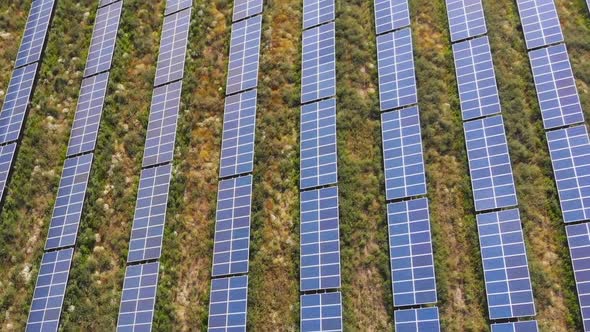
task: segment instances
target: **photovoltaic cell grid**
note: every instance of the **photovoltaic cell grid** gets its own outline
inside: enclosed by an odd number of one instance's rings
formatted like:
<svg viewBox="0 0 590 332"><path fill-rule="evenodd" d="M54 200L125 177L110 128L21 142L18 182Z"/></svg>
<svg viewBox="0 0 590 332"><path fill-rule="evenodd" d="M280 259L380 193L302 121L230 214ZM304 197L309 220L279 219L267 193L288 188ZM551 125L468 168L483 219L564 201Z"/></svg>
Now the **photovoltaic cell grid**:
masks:
<svg viewBox="0 0 590 332"><path fill-rule="evenodd" d="M587 222L582 224L572 225L566 226L566 230L572 263L574 273L581 312L585 331L590 331L590 228Z"/></svg>
<svg viewBox="0 0 590 332"><path fill-rule="evenodd" d="M393 112L382 113L381 117L382 127L382 136L384 160L386 197L389 200L400 198L404 198L426 194L426 183L419 115L418 107L413 107Z"/></svg>
<svg viewBox="0 0 590 332"><path fill-rule="evenodd" d="M73 248L44 253L39 271L28 318L26 331L57 331L70 268L73 255Z"/></svg>
<svg viewBox="0 0 590 332"><path fill-rule="evenodd" d="M256 112L257 90L251 90L245 92L226 97L225 102L222 142L220 162L220 178L247 173L253 170Z"/></svg>
<svg viewBox="0 0 590 332"><path fill-rule="evenodd" d="M115 45L122 7L122 1L98 9L89 52L84 73L85 77L109 70L111 66L112 58L114 53Z"/></svg>
<svg viewBox="0 0 590 332"><path fill-rule="evenodd" d="M545 129L549 129L584 122L584 118L578 92L576 85L567 50L564 44L553 46L532 51L529 54L532 70Z"/></svg>
<svg viewBox="0 0 590 332"><path fill-rule="evenodd" d="M238 276L236 277L212 279L209 313L208 331L212 332L239 331L246 331L248 278L247 276Z"/></svg>
<svg viewBox="0 0 590 332"><path fill-rule="evenodd" d="M491 327L492 332L538 332L538 326L537 321L533 320L529 321L514 322L497 324L492 324Z"/></svg>
<svg viewBox="0 0 590 332"><path fill-rule="evenodd" d="M412 38L410 28L400 30L386 34L377 36L377 50L378 64L380 101L381 111L397 108L417 103L417 93L413 54Z"/></svg>
<svg viewBox="0 0 590 332"><path fill-rule="evenodd" d="M301 265L300 286L301 291L340 288L340 252L339 237L338 186L310 191L301 192L301 250L300 256Z"/></svg>
<svg viewBox="0 0 590 332"><path fill-rule="evenodd" d="M45 250L60 248L75 245L83 206L90 172L93 158L93 154L86 154L82 156L66 159L63 168L52 217L49 228Z"/></svg>
<svg viewBox="0 0 590 332"><path fill-rule="evenodd" d="M143 167L151 166L172 161L174 153L178 114L179 113L182 81L178 81L167 85L155 88L153 92L144 150L143 163Z"/></svg>
<svg viewBox="0 0 590 332"><path fill-rule="evenodd" d="M115 2L122 1L120 0L100 0L99 5L99 7L101 7L111 4ZM168 2L170 2L169 0Z"/></svg>
<svg viewBox="0 0 590 332"><path fill-rule="evenodd" d="M501 109L491 51L488 38L489 37L486 36L458 43L453 45L453 49L458 86L461 107L463 120L467 120L483 116L500 113Z"/></svg>
<svg viewBox="0 0 590 332"><path fill-rule="evenodd" d="M121 302L117 325L117 332L151 331L157 289L159 262L140 264L127 267L123 286Z"/></svg>
<svg viewBox="0 0 590 332"><path fill-rule="evenodd" d="M499 115L487 118L465 122L464 127L469 165L473 190L476 211L481 211L518 205L505 131L502 117Z"/></svg>
<svg viewBox="0 0 590 332"><path fill-rule="evenodd" d="M171 164L155 167L142 170L140 180L129 248L128 258L127 262L135 262L152 259L158 259L161 254L167 204L171 174Z"/></svg>
<svg viewBox="0 0 590 332"><path fill-rule="evenodd" d="M335 183L337 182L337 152L336 129L336 100L332 98L322 101L301 106L300 153L300 188L305 189Z"/></svg>
<svg viewBox="0 0 590 332"><path fill-rule="evenodd" d="M342 301L340 292L331 292L329 293L302 295L301 298L301 332L324 331L343 331L342 314Z"/></svg>
<svg viewBox="0 0 590 332"><path fill-rule="evenodd" d="M401 310L394 311L395 329L396 332L440 332L439 312L437 307L427 307L429 308L424 308Z"/></svg>
<svg viewBox="0 0 590 332"><path fill-rule="evenodd" d="M259 56L262 21L262 16L259 15L233 24L232 27L226 91L227 95L256 87L258 83Z"/></svg>
<svg viewBox="0 0 590 332"><path fill-rule="evenodd" d="M20 47L16 57L15 67L20 67L40 60L41 55L47 34L55 2L55 0L37 0L32 2Z"/></svg>
<svg viewBox="0 0 590 332"><path fill-rule="evenodd" d="M520 217L518 209L507 210L477 215L477 221L486 288L490 319L512 318L535 315L535 309L526 251Z"/></svg>
<svg viewBox="0 0 590 332"><path fill-rule="evenodd" d="M36 74L37 66L37 62L25 67L14 69L0 113L0 144L15 141L19 138L30 99L33 86Z"/></svg>
<svg viewBox="0 0 590 332"><path fill-rule="evenodd" d="M409 9L408 0L374 0L375 12L375 17L376 33L380 34L410 25Z"/></svg>
<svg viewBox="0 0 590 332"><path fill-rule="evenodd" d="M160 52L158 57L155 81L154 85L159 86L182 78L184 73L184 68L190 22L191 10L190 8L165 17L164 20L160 44Z"/></svg>
<svg viewBox="0 0 590 332"><path fill-rule="evenodd" d="M167 0L166 2L166 6L165 15L169 15L178 11L183 10L192 6L192 1L194 0Z"/></svg>
<svg viewBox="0 0 590 332"><path fill-rule="evenodd" d="M447 6L447 11L451 36L451 41L454 42L487 33L485 17L481 0L446 0Z"/></svg>
<svg viewBox="0 0 590 332"><path fill-rule="evenodd" d="M303 31L302 66L302 73L301 102L305 103L328 97L335 96L335 90L336 71L335 66L335 25L333 22Z"/></svg>
<svg viewBox="0 0 590 332"><path fill-rule="evenodd" d="M12 143L4 146L0 146L0 202L3 198L4 190L6 185L16 149L16 143Z"/></svg>
<svg viewBox="0 0 590 332"><path fill-rule="evenodd" d="M216 219L214 245L213 265L212 276L220 276L248 272L249 256L250 220L251 207L252 185L252 175L245 176L226 180L219 182Z"/></svg>
<svg viewBox="0 0 590 332"><path fill-rule="evenodd" d="M234 22L254 15L262 13L263 7L263 0L235 0L233 10L233 20Z"/></svg>
<svg viewBox="0 0 590 332"><path fill-rule="evenodd" d="M537 48L551 44L561 42L564 40L556 8L553 0L516 0L517 4L527 47L529 49Z"/></svg>
<svg viewBox="0 0 590 332"><path fill-rule="evenodd" d="M335 18L335 0L303 0L303 30L334 20Z"/></svg>

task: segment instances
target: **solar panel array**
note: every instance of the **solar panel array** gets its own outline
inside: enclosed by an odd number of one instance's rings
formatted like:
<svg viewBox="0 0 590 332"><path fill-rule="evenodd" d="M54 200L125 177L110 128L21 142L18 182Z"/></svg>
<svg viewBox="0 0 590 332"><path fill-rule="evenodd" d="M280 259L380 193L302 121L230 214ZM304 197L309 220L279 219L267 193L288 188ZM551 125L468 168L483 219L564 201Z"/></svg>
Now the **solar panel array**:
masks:
<svg viewBox="0 0 590 332"><path fill-rule="evenodd" d="M440 332L439 312L437 307L428 307L426 308L412 309L398 310L394 312L395 328L396 332Z"/></svg>
<svg viewBox="0 0 590 332"><path fill-rule="evenodd" d="M590 330L590 223L581 223L583 224L570 225L566 226L567 237L574 274L584 327L585 332Z"/></svg>
<svg viewBox="0 0 590 332"><path fill-rule="evenodd" d="M263 9L263 0L235 0L234 2L233 21L239 21L254 15L261 14Z"/></svg>
<svg viewBox="0 0 590 332"><path fill-rule="evenodd" d="M481 0L446 0L447 8L447 12L451 37L451 41L455 42L481 35L486 34L487 32L485 17Z"/></svg>
<svg viewBox="0 0 590 332"><path fill-rule="evenodd" d="M336 91L335 84L336 78L335 55L335 25L333 21L325 24L312 28L303 31L301 89L301 103L307 103L326 98L335 96Z"/></svg>
<svg viewBox="0 0 590 332"><path fill-rule="evenodd" d="M301 308L300 327L301 331L343 331L342 306L341 292L331 292L329 293L312 294L302 295L301 298Z"/></svg>
<svg viewBox="0 0 590 332"><path fill-rule="evenodd" d="M0 113L0 144L5 144L17 141L19 139L25 119L33 89L37 73L38 63L34 63L23 67L15 69L12 74Z"/></svg>
<svg viewBox="0 0 590 332"><path fill-rule="evenodd" d="M159 86L178 80L182 79L184 72L184 67L187 48L189 29L190 24L191 8L189 8L164 17L164 20L160 43L160 50L156 67L156 75L154 85Z"/></svg>
<svg viewBox="0 0 590 332"><path fill-rule="evenodd" d="M126 269L122 291L122 294L117 324L117 331L121 332L126 331L151 331L157 290L159 266L159 262L147 263L129 266Z"/></svg>
<svg viewBox="0 0 590 332"><path fill-rule="evenodd" d="M333 21L335 18L335 5L334 0L303 0L303 28L304 30L323 24Z"/></svg>
<svg viewBox="0 0 590 332"><path fill-rule="evenodd" d="M374 3L376 32L378 35L390 31L411 25L410 24L409 5L407 0L375 0Z"/></svg>
<svg viewBox="0 0 590 332"><path fill-rule="evenodd" d="M1 146L0 147L0 199L2 198L6 185L8 181L9 174L12 164L16 150L17 143L13 143Z"/></svg>
<svg viewBox="0 0 590 332"><path fill-rule="evenodd" d="M211 288L208 327L208 331L214 332L237 331L246 331L247 309L248 279L246 274L241 276L212 279Z"/></svg>
<svg viewBox="0 0 590 332"><path fill-rule="evenodd" d="M260 51L262 20L262 16L258 15L241 21L235 22L232 26L232 31L231 35L226 94L232 94L257 87L258 81L259 55Z"/></svg>
<svg viewBox="0 0 590 332"><path fill-rule="evenodd" d="M84 77L86 77L110 70L115 47L116 39L119 25L123 2L120 1L98 9L95 21L94 29L86 65L84 73Z"/></svg>
<svg viewBox="0 0 590 332"><path fill-rule="evenodd" d="M165 15L167 16L174 13L191 7L192 6L193 0L167 0L166 3Z"/></svg>
<svg viewBox="0 0 590 332"><path fill-rule="evenodd" d="M24 32L15 63L15 67L21 67L25 65L40 61L46 41L49 28L55 5L55 0L36 0L32 2Z"/></svg>
<svg viewBox="0 0 590 332"><path fill-rule="evenodd" d="M554 43L558 43L564 40L554 0L516 0L526 43L528 49L532 49L549 45Z"/></svg>
<svg viewBox="0 0 590 332"><path fill-rule="evenodd" d="M506 323L492 324L491 327L492 332L539 332L537 321L533 320L528 321L512 322Z"/></svg>

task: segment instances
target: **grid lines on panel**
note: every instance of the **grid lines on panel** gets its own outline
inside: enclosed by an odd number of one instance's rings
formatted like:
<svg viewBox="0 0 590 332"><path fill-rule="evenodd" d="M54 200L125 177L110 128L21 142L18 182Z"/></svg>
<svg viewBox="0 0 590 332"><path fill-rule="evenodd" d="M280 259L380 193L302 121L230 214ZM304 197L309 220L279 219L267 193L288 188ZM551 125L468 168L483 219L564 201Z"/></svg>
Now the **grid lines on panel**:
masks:
<svg viewBox="0 0 590 332"><path fill-rule="evenodd" d="M304 30L321 24L326 23L335 19L335 0L303 0L303 28Z"/></svg>
<svg viewBox="0 0 590 332"><path fill-rule="evenodd" d="M166 1L166 5L165 14L166 16L184 9L190 8L192 5L193 0L168 0Z"/></svg>
<svg viewBox="0 0 590 332"><path fill-rule="evenodd" d="M491 331L494 332L538 332L538 325L536 320L532 320L528 321L525 321L505 323L493 324L491 326Z"/></svg>
<svg viewBox="0 0 590 332"><path fill-rule="evenodd" d="M554 0L516 0L526 43L528 49L536 48L563 41L564 40Z"/></svg>
<svg viewBox="0 0 590 332"><path fill-rule="evenodd" d="M27 109L29 104L37 69L38 64L34 63L25 67L14 69L0 113L0 144L15 141L19 138L22 128Z"/></svg>
<svg viewBox="0 0 590 332"><path fill-rule="evenodd" d="M336 76L335 59L335 24L332 22L307 30L303 31L302 49L301 98L301 103L306 103L320 99L334 96L336 92L335 85Z"/></svg>
<svg viewBox="0 0 590 332"><path fill-rule="evenodd" d="M262 13L263 7L263 0L235 0L233 10L233 20L234 22L254 15Z"/></svg>
<svg viewBox="0 0 590 332"><path fill-rule="evenodd" d="M398 332L440 332L439 312L437 307L430 307L426 308L399 310L394 311L395 331Z"/></svg>
<svg viewBox="0 0 590 332"><path fill-rule="evenodd" d="M97 12L94 28L89 52L84 73L85 77L109 70L111 66L119 24L122 8L122 1L100 8Z"/></svg>
<svg viewBox="0 0 590 332"><path fill-rule="evenodd" d="M184 68L187 46L191 13L191 8L190 8L165 17L162 30L160 45L160 52L158 58L154 86L159 86L182 78L184 73Z"/></svg>
<svg viewBox="0 0 590 332"><path fill-rule="evenodd" d="M99 3L99 8L104 6L109 5L116 2L120 1L122 0L100 0Z"/></svg>
<svg viewBox="0 0 590 332"><path fill-rule="evenodd" d="M584 224L570 225L566 226L566 230L568 242L577 291L584 327L584 331L590 331L590 223L582 223Z"/></svg>
<svg viewBox="0 0 590 332"><path fill-rule="evenodd" d="M410 21L408 0L374 0L375 12L375 21L376 33L380 34L404 27L410 25Z"/></svg>
<svg viewBox="0 0 590 332"><path fill-rule="evenodd" d="M152 262L143 264L128 266L125 273L125 277L122 291L122 295L117 324L117 332L151 331L154 312L155 301L157 290L159 262Z"/></svg>
<svg viewBox="0 0 590 332"><path fill-rule="evenodd" d="M447 12L449 21L449 25L451 37L451 41L454 42L487 33L485 17L481 0L446 0L447 6Z"/></svg>
<svg viewBox="0 0 590 332"><path fill-rule="evenodd" d="M342 312L342 301L340 292L332 292L328 293L301 295L301 324L300 328L302 332L323 331L343 331Z"/></svg>
<svg viewBox="0 0 590 332"><path fill-rule="evenodd" d="M0 147L0 201L2 200L4 193L5 188L7 183L14 157L17 143L8 144Z"/></svg>
<svg viewBox="0 0 590 332"><path fill-rule="evenodd" d="M241 331L246 331L247 309L248 275L242 276L213 279L211 286L211 291L209 311L208 331L212 332Z"/></svg>
<svg viewBox="0 0 590 332"><path fill-rule="evenodd" d="M15 67L20 67L40 60L48 30L55 2L55 0L33 0L31 7L17 56L15 64Z"/></svg>
<svg viewBox="0 0 590 332"><path fill-rule="evenodd" d="M235 93L256 87L258 83L259 55L260 51L262 20L262 16L258 15L242 21L233 24L232 27L226 91L226 95Z"/></svg>

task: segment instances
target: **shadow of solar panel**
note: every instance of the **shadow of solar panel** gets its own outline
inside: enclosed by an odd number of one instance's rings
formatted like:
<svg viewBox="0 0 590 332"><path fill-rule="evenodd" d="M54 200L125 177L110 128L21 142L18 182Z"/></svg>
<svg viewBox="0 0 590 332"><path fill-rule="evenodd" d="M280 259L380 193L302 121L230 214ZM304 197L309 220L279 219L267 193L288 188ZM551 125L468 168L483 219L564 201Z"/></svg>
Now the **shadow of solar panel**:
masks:
<svg viewBox="0 0 590 332"><path fill-rule="evenodd" d="M563 41L564 40L556 8L553 0L516 0L526 43L528 49L536 48Z"/></svg>
<svg viewBox="0 0 590 332"><path fill-rule="evenodd" d="M177 80L182 79L184 72L184 68L189 30L191 12L190 8L165 17L164 20L160 44L160 52L158 58L154 85L159 86Z"/></svg>
<svg viewBox="0 0 590 332"><path fill-rule="evenodd" d="M554 175L557 186L564 222L572 222L590 219L590 142L585 124L579 126L548 132L547 137L553 168Z"/></svg>
<svg viewBox="0 0 590 332"><path fill-rule="evenodd" d="M18 140L20 135L31 96L31 94L37 70L37 64L35 63L25 67L14 69L0 113L0 144Z"/></svg>
<svg viewBox="0 0 590 332"><path fill-rule="evenodd" d="M300 287L302 291L340 288L340 263L338 187L301 192L301 212L300 239L301 243L300 262Z"/></svg>
<svg viewBox="0 0 590 332"><path fill-rule="evenodd" d="M334 98L301 106L300 155L300 185L301 189L316 187L336 183L337 181L337 152L336 129L336 101Z"/></svg>
<svg viewBox="0 0 590 332"><path fill-rule="evenodd" d="M494 324L491 325L491 331L494 332L538 332L538 325L536 320L529 321L513 322L508 323Z"/></svg>
<svg viewBox="0 0 590 332"><path fill-rule="evenodd" d="M486 34L487 32L485 17L481 0L446 0L447 8L447 12L451 37L451 41L454 42L480 35Z"/></svg>
<svg viewBox="0 0 590 332"><path fill-rule="evenodd" d="M493 117L470 121L464 123L464 128L471 179L476 211L482 211L518 205L508 147L502 117L498 115Z"/></svg>
<svg viewBox="0 0 590 332"><path fill-rule="evenodd" d="M584 117L567 50L564 44L553 46L532 51L529 54L532 70L545 129L549 129L584 122Z"/></svg>
<svg viewBox="0 0 590 332"><path fill-rule="evenodd" d="M167 0L166 3L165 15L169 15L176 12L192 7L192 4L193 0Z"/></svg>
<svg viewBox="0 0 590 332"><path fill-rule="evenodd" d="M458 43L453 45L453 49L460 101L463 120L467 120L483 116L500 113L501 109L491 51L487 35L486 36Z"/></svg>
<svg viewBox="0 0 590 332"><path fill-rule="evenodd" d="M375 0L374 2L376 34L380 34L410 25L408 0Z"/></svg>
<svg viewBox="0 0 590 332"><path fill-rule="evenodd" d="M262 23L262 16L256 16L233 24L232 29L230 45L230 50L227 81L226 94L231 94L256 87L258 83L259 55Z"/></svg>
<svg viewBox="0 0 590 332"><path fill-rule="evenodd" d="M429 307L427 308L411 309L394 311L395 329L396 332L440 332L440 327L438 307Z"/></svg>
<svg viewBox="0 0 590 332"><path fill-rule="evenodd" d="M342 314L342 301L340 292L331 292L329 293L302 295L301 298L301 325L300 327L302 332L323 331L343 331Z"/></svg>
<svg viewBox="0 0 590 332"><path fill-rule="evenodd" d="M333 22L303 31L302 49L301 102L305 103L324 98L335 96L335 81L336 77L335 60L335 25Z"/></svg>
<svg viewBox="0 0 590 332"><path fill-rule="evenodd" d="M129 266L126 269L118 318L117 327L117 332L126 332L151 331L157 290L159 262L148 263Z"/></svg>
<svg viewBox="0 0 590 332"><path fill-rule="evenodd" d="M321 24L326 23L335 19L335 4L334 0L303 0L303 28L304 30Z"/></svg>
<svg viewBox="0 0 590 332"><path fill-rule="evenodd" d="M212 280L211 289L211 293L209 310L208 329L209 332L242 331L246 332L247 306L248 282L248 276L239 276L237 277L221 278Z"/></svg>
<svg viewBox="0 0 590 332"><path fill-rule="evenodd" d="M145 144L143 160L143 167L151 166L172 161L174 153L178 115L180 106L180 101L182 86L182 81L178 81L167 85L155 88L153 92Z"/></svg>
<svg viewBox="0 0 590 332"><path fill-rule="evenodd" d="M7 182L11 167L13 161L17 143L12 143L4 146L0 146L0 201L2 200Z"/></svg>
<svg viewBox="0 0 590 332"><path fill-rule="evenodd" d="M247 173L253 171L254 146L255 136L256 110L257 90L251 90L249 91L226 97L225 104L223 130L220 164L220 177L225 177Z"/></svg>
<svg viewBox="0 0 590 332"><path fill-rule="evenodd" d="M39 271L27 322L26 331L57 331L67 283L73 254L73 248L44 253Z"/></svg>
<svg viewBox="0 0 590 332"><path fill-rule="evenodd" d="M65 160L55 203L52 217L49 228L45 248L47 250L65 247L75 245L83 206L90 172L93 158L93 154L88 154L77 157L71 158Z"/></svg>
<svg viewBox="0 0 590 332"><path fill-rule="evenodd" d="M221 181L220 180L218 193L215 232L212 276L221 276L248 272L249 256L250 220L252 188L252 176L249 175Z"/></svg>
<svg viewBox="0 0 590 332"><path fill-rule="evenodd" d="M111 66L120 19L122 7L122 1L98 9L95 22L91 43L84 73L85 77L109 70Z"/></svg>
<svg viewBox="0 0 590 332"><path fill-rule="evenodd" d="M571 258L578 296L584 327L584 331L590 331L590 224L584 222L583 224L571 225L566 226L566 230Z"/></svg>
<svg viewBox="0 0 590 332"><path fill-rule="evenodd" d="M263 0L235 0L233 10L233 22L258 14L262 13L263 7Z"/></svg>
<svg viewBox="0 0 590 332"><path fill-rule="evenodd" d="M520 217L518 209L507 210L477 215L477 221L488 303L489 317L493 320L505 318L512 318L536 315L526 251Z"/></svg>
<svg viewBox="0 0 590 332"><path fill-rule="evenodd" d="M45 43L48 30L55 3L55 0L37 0L32 2L31 7L17 56L15 64L15 67L20 67L40 60L41 55Z"/></svg>
<svg viewBox="0 0 590 332"><path fill-rule="evenodd" d="M170 164L142 170L139 185L129 248L128 258L127 262L135 262L152 259L158 259L161 254L164 229L172 166Z"/></svg>
<svg viewBox="0 0 590 332"><path fill-rule="evenodd" d="M381 111L402 107L417 103L417 94L411 30L409 27L395 32L377 36L377 49L378 63L380 103Z"/></svg>

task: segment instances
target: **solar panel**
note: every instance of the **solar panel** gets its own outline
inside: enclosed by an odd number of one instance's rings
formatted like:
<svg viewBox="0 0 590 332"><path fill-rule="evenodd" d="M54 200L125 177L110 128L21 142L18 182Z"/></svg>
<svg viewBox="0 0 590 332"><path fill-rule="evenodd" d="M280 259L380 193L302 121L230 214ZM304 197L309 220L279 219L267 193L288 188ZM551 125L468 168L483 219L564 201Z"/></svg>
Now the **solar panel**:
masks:
<svg viewBox="0 0 590 332"><path fill-rule="evenodd" d="M439 312L437 307L427 307L429 308L424 308L401 310L394 311L395 329L396 332L440 332Z"/></svg>
<svg viewBox="0 0 590 332"><path fill-rule="evenodd" d="M384 162L386 195L387 200L416 196L426 194L427 190L426 185L425 170L423 157L422 142L418 106L413 107L391 112L382 113L381 117L382 125L382 135Z"/></svg>
<svg viewBox="0 0 590 332"><path fill-rule="evenodd" d="M103 109L106 92L108 84L109 73L105 72L82 80L76 113L72 127L67 152L67 156L93 151L95 147Z"/></svg>
<svg viewBox="0 0 590 332"><path fill-rule="evenodd" d="M84 200L93 158L93 154L87 154L78 157L70 158L65 160L52 216L47 237L45 248L47 250L65 247L74 245L76 241Z"/></svg>
<svg viewBox="0 0 590 332"><path fill-rule="evenodd" d="M487 32L485 17L481 0L446 0L447 6L447 12L451 37L451 41L454 42L488 33Z"/></svg>
<svg viewBox="0 0 590 332"><path fill-rule="evenodd" d="M211 286L211 292L209 312L208 331L212 332L239 331L246 331L247 309L248 279L248 275L234 277L213 279Z"/></svg>
<svg viewBox="0 0 590 332"><path fill-rule="evenodd" d="M166 6L165 15L169 15L176 12L192 7L192 4L193 0L167 0L166 2Z"/></svg>
<svg viewBox="0 0 590 332"><path fill-rule="evenodd" d="M333 98L330 99L301 106L300 153L300 187L303 189L332 184L337 182L337 152L336 129L336 100Z"/></svg>
<svg viewBox="0 0 590 332"><path fill-rule="evenodd" d="M117 2L122 0L100 0L99 5L99 7L101 7Z"/></svg>
<svg viewBox="0 0 590 332"><path fill-rule="evenodd" d="M4 146L0 146L0 201L2 200L10 171L14 156L16 148L17 143L12 143Z"/></svg>
<svg viewBox="0 0 590 332"><path fill-rule="evenodd" d="M564 40L556 8L553 0L516 0L520 16L526 44L528 49L536 48L563 41Z"/></svg>
<svg viewBox="0 0 590 332"><path fill-rule="evenodd" d="M154 312L155 301L157 290L159 262L148 263L129 266L126 269L118 318L117 327L117 332L132 331L151 331Z"/></svg>
<svg viewBox="0 0 590 332"><path fill-rule="evenodd" d="M338 186L309 191L301 192L301 214L300 235L301 246L300 259L301 269L300 273L301 291L340 288L340 263Z"/></svg>
<svg viewBox="0 0 590 332"><path fill-rule="evenodd" d="M481 211L518 205L505 131L502 116L497 116L465 122L464 127L472 186L476 211Z"/></svg>
<svg viewBox="0 0 590 332"><path fill-rule="evenodd" d="M328 97L334 96L336 91L335 88L336 71L335 66L335 25L333 22L303 31L302 62L301 102L305 103Z"/></svg>
<svg viewBox="0 0 590 332"><path fill-rule="evenodd" d="M253 168L256 114L257 89L226 97L225 102L222 145L221 149L220 168L220 177L226 177L251 172Z"/></svg>
<svg viewBox="0 0 590 332"><path fill-rule="evenodd" d="M329 293L313 294L301 296L301 332L324 331L343 331L342 312L342 300L340 292L331 292Z"/></svg>
<svg viewBox="0 0 590 332"><path fill-rule="evenodd" d="M26 331L57 331L67 283L73 254L73 248L66 249L44 253L41 263L30 309L27 324Z"/></svg>
<svg viewBox="0 0 590 332"><path fill-rule="evenodd" d="M386 34L377 36L377 51L378 63L380 103L381 111L402 107L417 103L417 94L411 30L410 28L400 30Z"/></svg>
<svg viewBox="0 0 590 332"><path fill-rule="evenodd" d="M410 25L410 21L408 0L375 0L374 2L376 34L380 34Z"/></svg>
<svg viewBox="0 0 590 332"><path fill-rule="evenodd" d="M248 175L231 179L220 181L219 185L216 218L213 263L212 276L220 276L248 272L249 256L250 220L252 188L252 176Z"/></svg>
<svg viewBox="0 0 590 332"><path fill-rule="evenodd" d="M172 166L170 164L146 169L141 172L134 218L129 247L128 262L135 262L152 259L158 259L161 254L165 220Z"/></svg>
<svg viewBox="0 0 590 332"><path fill-rule="evenodd" d="M262 16L256 16L233 24L232 29L230 45L230 50L227 81L226 94L231 94L256 87L258 83L259 53L260 49L262 20Z"/></svg>
<svg viewBox="0 0 590 332"><path fill-rule="evenodd" d="M564 44L553 46L532 51L529 54L532 70L545 129L549 129L584 122L584 117L574 77L567 50Z"/></svg>
<svg viewBox="0 0 590 332"><path fill-rule="evenodd" d="M30 99L34 81L36 76L37 64L35 63L25 67L14 69L0 113L0 144L15 141L19 138Z"/></svg>
<svg viewBox="0 0 590 332"><path fill-rule="evenodd" d="M584 331L590 331L590 231L588 222L583 224L571 225L566 226L566 230L576 285L581 311L584 327Z"/></svg>
<svg viewBox="0 0 590 332"><path fill-rule="evenodd" d="M15 67L20 67L40 60L41 54L42 53L55 3L55 0L37 0L32 2L31 7L20 46L15 63Z"/></svg>
<svg viewBox="0 0 590 332"><path fill-rule="evenodd" d="M159 86L177 80L182 79L184 72L184 68L189 30L190 22L191 10L190 8L165 17L164 20L160 44L160 51L157 63L155 82L155 86Z"/></svg>
<svg viewBox="0 0 590 332"><path fill-rule="evenodd" d="M178 114L179 113L182 85L182 81L178 81L167 85L158 87L153 90L152 99L145 144L143 160L143 167L150 166L172 161L174 152Z"/></svg>
<svg viewBox="0 0 590 332"><path fill-rule="evenodd" d="M520 217L518 209L513 209L477 215L477 221L488 303L489 315L491 320L506 318L511 318L535 315L535 309L526 251Z"/></svg>
<svg viewBox="0 0 590 332"><path fill-rule="evenodd" d="M303 30L334 20L335 18L335 5L334 0L303 0Z"/></svg>
<svg viewBox="0 0 590 332"><path fill-rule="evenodd" d="M467 120L483 116L500 113L501 109L491 51L487 35L486 36L458 43L453 45L453 49L460 101L463 120Z"/></svg>
<svg viewBox="0 0 590 332"><path fill-rule="evenodd" d="M548 132L547 137L553 168L555 180L557 185L563 218L566 223L590 219L590 142L585 124L579 126Z"/></svg>
<svg viewBox="0 0 590 332"><path fill-rule="evenodd" d="M233 10L233 20L234 22L254 15L262 13L263 7L263 0L235 0Z"/></svg>
<svg viewBox="0 0 590 332"><path fill-rule="evenodd" d="M537 321L533 320L529 321L514 322L497 324L492 324L491 327L492 332L538 332L538 326Z"/></svg>
<svg viewBox="0 0 590 332"><path fill-rule="evenodd" d="M86 77L109 70L111 66L120 19L122 7L122 1L108 6L102 7L98 9L97 13L92 37L88 56L84 73L84 77Z"/></svg>

